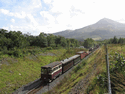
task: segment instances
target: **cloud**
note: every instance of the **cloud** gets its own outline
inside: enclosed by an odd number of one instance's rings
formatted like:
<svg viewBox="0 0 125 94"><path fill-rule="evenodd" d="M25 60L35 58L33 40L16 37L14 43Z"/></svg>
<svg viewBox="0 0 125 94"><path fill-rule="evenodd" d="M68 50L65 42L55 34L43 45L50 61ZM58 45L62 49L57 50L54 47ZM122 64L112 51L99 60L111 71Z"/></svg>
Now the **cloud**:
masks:
<svg viewBox="0 0 125 94"><path fill-rule="evenodd" d="M0 9L0 12L4 14L9 16L13 16L19 18L25 18L26 15L25 12L22 11L21 13L15 12L16 13L12 12L11 12L8 10L4 9Z"/></svg>
<svg viewBox="0 0 125 94"><path fill-rule="evenodd" d="M48 24L48 25L53 24L55 24L55 18L54 17L50 12L46 11L41 11L40 14L46 21Z"/></svg>
<svg viewBox="0 0 125 94"><path fill-rule="evenodd" d="M10 22L15 23L15 20L13 19L10 20L12 21Z"/></svg>
<svg viewBox="0 0 125 94"><path fill-rule="evenodd" d="M50 3L54 0L43 0L44 2L44 3L48 4L52 4Z"/></svg>
<svg viewBox="0 0 125 94"><path fill-rule="evenodd" d="M4 9L0 9L0 12L6 15L9 14L9 10Z"/></svg>
<svg viewBox="0 0 125 94"><path fill-rule="evenodd" d="M118 1L110 0L93 0L95 1L89 0L42 0L44 1L38 0L14 0L3 0L1 1L0 1L3 5L4 6L0 7L0 15L7 15L5 16L6 18L4 19L8 19L13 23L9 23L8 21L7 25L4 26L4 28L8 28L14 30L19 30L25 33L29 32L32 34L38 35L40 32L51 33L60 31L68 29L74 30L75 29L81 28L88 25L92 24L105 17L114 20L120 21L121 18L125 19L125 15L124 11L125 7L124 5L125 1L123 0ZM2 16L0 17L5 17L3 16Z"/></svg>

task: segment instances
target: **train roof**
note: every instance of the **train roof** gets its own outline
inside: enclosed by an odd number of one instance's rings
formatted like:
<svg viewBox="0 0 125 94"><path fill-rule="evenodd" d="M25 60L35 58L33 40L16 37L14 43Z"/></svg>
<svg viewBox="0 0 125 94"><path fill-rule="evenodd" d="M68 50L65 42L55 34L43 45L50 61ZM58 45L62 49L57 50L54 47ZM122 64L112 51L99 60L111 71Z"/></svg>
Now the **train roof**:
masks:
<svg viewBox="0 0 125 94"><path fill-rule="evenodd" d="M77 52L77 53L81 54L85 52L86 51L81 51Z"/></svg>
<svg viewBox="0 0 125 94"><path fill-rule="evenodd" d="M71 57L63 60L61 62L64 64L80 56L81 55L75 55Z"/></svg>
<svg viewBox="0 0 125 94"><path fill-rule="evenodd" d="M80 56L81 55L75 55L71 57L74 58L74 59Z"/></svg>
<svg viewBox="0 0 125 94"><path fill-rule="evenodd" d="M52 68L58 65L62 64L62 62L60 61L57 61L53 62L47 65L43 66L45 68ZM42 67L41 66L41 68L42 68Z"/></svg>

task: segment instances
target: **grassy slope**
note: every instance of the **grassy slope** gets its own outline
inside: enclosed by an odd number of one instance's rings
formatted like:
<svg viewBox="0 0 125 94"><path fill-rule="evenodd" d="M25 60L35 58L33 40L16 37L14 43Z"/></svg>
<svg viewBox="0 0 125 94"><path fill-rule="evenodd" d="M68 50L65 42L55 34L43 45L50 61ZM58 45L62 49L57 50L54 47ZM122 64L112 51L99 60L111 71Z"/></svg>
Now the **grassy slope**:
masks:
<svg viewBox="0 0 125 94"><path fill-rule="evenodd" d="M104 53L103 48L101 48L97 51L85 61L84 61L76 67L74 69L68 76L63 79L63 81L61 81L61 83L56 86L58 87L56 87L51 91L47 93L48 94L51 92L51 94L53 93L54 94L69 94L67 93L71 91L70 90L81 80L84 80L87 75L88 74L93 71L93 64L96 64L97 65L96 70L94 70L95 75L90 75L92 76L88 78L91 82L91 79L93 79L100 69L101 71L106 69L105 68L105 67L102 69L101 69L97 66L102 66L101 64L105 62L104 58L102 58L104 54L103 55L103 51ZM87 87L87 83L85 86Z"/></svg>
<svg viewBox="0 0 125 94"><path fill-rule="evenodd" d="M71 91L71 89L73 89L76 85L77 87L78 81L79 83L82 79L84 81L86 77L86 75L92 73L92 70L94 74L88 77L87 79L89 82L82 86L85 88L85 91L82 91L81 89L80 93L91 94L101 94L108 93L107 81L106 70L105 51L104 45L102 48L101 48L97 51L85 61L84 61L75 68L68 76L64 78L62 82L55 87L54 89L49 92L45 93L48 94L51 92L51 94L69 94L67 93ZM123 94L124 91L125 93L125 67L121 72L115 71L115 72L110 74L111 76L112 90L112 94ZM113 57L115 53L116 52L122 54L125 58L125 45L108 45L109 60L110 62L113 61L115 62L115 60L109 57ZM95 70L93 70L93 64L97 64L97 66Z"/></svg>
<svg viewBox="0 0 125 94"><path fill-rule="evenodd" d="M6 55L2 56L5 60L6 58L7 64L2 64L0 67L0 93L11 93L23 85L24 85L32 81L38 79L36 78L40 78L40 71L41 66L45 65L49 63L57 60L61 60L68 57L73 55L74 54L81 49L75 49L77 50L71 49L73 50L68 51L65 49L60 49L56 50L49 50L48 53L51 53L55 55L40 55L41 53L46 54L42 52L39 52L39 54L25 56L25 57L16 58L7 56Z"/></svg>
<svg viewBox="0 0 125 94"><path fill-rule="evenodd" d="M103 70L101 69L104 68L105 64L101 64L104 66L99 66L99 67L101 70L99 70L99 71L95 78L93 78L91 83L88 87L88 92L92 94L96 94L97 93L101 94L108 93L107 86L107 81L106 70ZM112 73L110 68L110 76L111 82L112 94L124 94L125 92L125 74L124 76L125 69L117 71L118 70L114 70ZM120 45L120 44L118 45L108 45L108 51L109 55L110 67L112 67L112 64L117 61L114 59L115 55L115 53L117 53L122 54L125 58L125 45Z"/></svg>

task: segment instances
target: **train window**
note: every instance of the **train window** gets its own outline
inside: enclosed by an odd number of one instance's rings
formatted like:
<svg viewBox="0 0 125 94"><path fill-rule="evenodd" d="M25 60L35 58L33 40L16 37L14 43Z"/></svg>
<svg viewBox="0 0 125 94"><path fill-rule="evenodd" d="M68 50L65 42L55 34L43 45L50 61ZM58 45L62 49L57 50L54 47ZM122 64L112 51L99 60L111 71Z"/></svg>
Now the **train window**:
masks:
<svg viewBox="0 0 125 94"><path fill-rule="evenodd" d="M47 69L41 69L41 73L43 74L47 74Z"/></svg>
<svg viewBox="0 0 125 94"><path fill-rule="evenodd" d="M58 67L61 68L61 65Z"/></svg>
<svg viewBox="0 0 125 94"><path fill-rule="evenodd" d="M55 68L52 70L55 71Z"/></svg>
<svg viewBox="0 0 125 94"><path fill-rule="evenodd" d="M48 69L49 73L52 73L54 71L52 69Z"/></svg>

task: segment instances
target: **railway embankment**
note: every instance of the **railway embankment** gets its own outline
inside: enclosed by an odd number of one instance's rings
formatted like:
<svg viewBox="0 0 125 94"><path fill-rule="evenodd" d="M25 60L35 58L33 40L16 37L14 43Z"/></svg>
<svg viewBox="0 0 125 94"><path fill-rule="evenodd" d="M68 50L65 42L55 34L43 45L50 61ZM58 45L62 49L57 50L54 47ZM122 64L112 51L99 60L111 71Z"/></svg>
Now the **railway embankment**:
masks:
<svg viewBox="0 0 125 94"><path fill-rule="evenodd" d="M93 53L92 53L90 57L86 57L82 62L75 67L74 68L70 73L66 76L65 77L58 85L48 92L44 94L50 94L48 93L55 94L62 94L60 93L67 94L80 94L86 92L86 89L89 84L90 83L92 78L95 77L96 73L98 72L97 70L99 63L101 63L105 61L100 62L100 61L102 58L102 48L100 48L97 50ZM39 94L41 93L36 93Z"/></svg>
<svg viewBox="0 0 125 94"><path fill-rule="evenodd" d="M108 47L108 55L110 75L111 89L110 91L109 87L109 83L108 83L109 81L106 69L106 62L105 63L101 63L97 69L98 69L98 71L96 75L91 81L87 89L87 93L95 94L96 93L102 94L110 92L113 94L124 94L125 92L125 57L124 59L125 55L125 48L124 50L125 45L123 44L109 44ZM104 67L105 69L103 69Z"/></svg>
<svg viewBox="0 0 125 94"><path fill-rule="evenodd" d="M63 90L62 92L65 94L66 93L73 94L77 93L78 94L108 94L108 79L106 67L106 57L105 59L106 52L104 47L102 47L98 53L97 52L96 57L93 57L93 56L86 61L90 64L94 64L96 65L90 68L89 69L87 75L82 76L81 80L80 80L75 84L71 86L70 87L67 83L67 89ZM124 94L125 92L125 57L125 48L124 50L125 45L121 44L112 44L108 45L109 64L110 76L111 86L111 90L112 94ZM58 89L59 91L60 92L56 94L59 94L61 91L62 90ZM70 84L73 82L71 81L72 82L68 84ZM90 59L93 58L93 60ZM64 87L63 85L62 89ZM82 73L84 72L83 70ZM71 77L68 79L70 79ZM69 91L68 89L69 87ZM93 62L95 63L92 63ZM56 92L56 89L55 90Z"/></svg>
<svg viewBox="0 0 125 94"><path fill-rule="evenodd" d="M64 78L65 80L65 78L70 72L71 74L71 70L72 71L74 67L72 68L68 71L67 72L60 76L52 82L43 86L44 85L41 85L42 89L37 92L36 94L41 94L53 89L56 85L58 85ZM26 93L30 94L35 91L36 92L38 88L40 88L39 86L37 89L37 86L41 84L41 82L39 79L26 85L20 88L13 93L14 94L18 94L16 93L21 94L26 94ZM90 55L85 58L86 59L94 53L91 53Z"/></svg>

